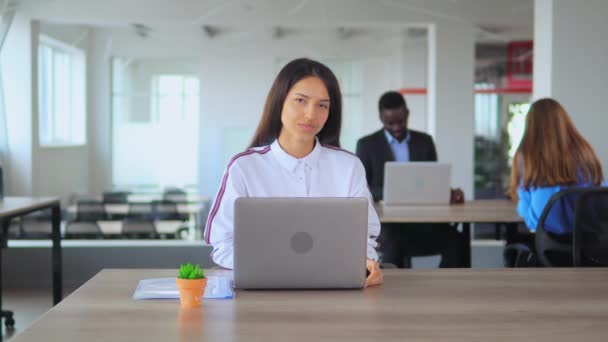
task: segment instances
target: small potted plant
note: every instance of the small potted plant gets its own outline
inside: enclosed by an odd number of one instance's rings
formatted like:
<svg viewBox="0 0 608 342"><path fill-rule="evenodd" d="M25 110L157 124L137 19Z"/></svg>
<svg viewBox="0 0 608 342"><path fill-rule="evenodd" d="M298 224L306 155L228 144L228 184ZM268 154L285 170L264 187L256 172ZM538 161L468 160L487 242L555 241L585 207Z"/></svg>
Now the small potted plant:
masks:
<svg viewBox="0 0 608 342"><path fill-rule="evenodd" d="M180 265L178 278L176 280L180 295L181 306L185 308L193 308L200 307L202 298L207 284L207 279L205 278L203 269L201 269L199 265L194 265L190 263Z"/></svg>

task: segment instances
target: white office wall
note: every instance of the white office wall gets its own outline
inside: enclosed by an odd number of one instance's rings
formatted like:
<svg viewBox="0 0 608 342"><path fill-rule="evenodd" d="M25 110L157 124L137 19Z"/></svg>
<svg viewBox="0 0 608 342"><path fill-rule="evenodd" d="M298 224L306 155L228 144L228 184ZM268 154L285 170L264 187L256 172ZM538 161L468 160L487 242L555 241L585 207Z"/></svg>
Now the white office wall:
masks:
<svg viewBox="0 0 608 342"><path fill-rule="evenodd" d="M0 56L2 71L4 95L7 117L8 142L9 146L8 163L4 177L5 190L7 195L32 195L32 141L31 137L32 127L31 105L32 91L31 87L32 77L31 71L30 18L17 12L8 34Z"/></svg>
<svg viewBox="0 0 608 342"><path fill-rule="evenodd" d="M239 33L231 34L217 41L206 38L199 33L188 35L181 34L177 44L175 37L167 32L156 34L144 40L127 30L96 30L94 32L93 52L94 70L98 69L97 63L108 64L109 56L199 60L201 81L200 173L201 193L212 197L215 193L229 157L245 148L252 136L261 113L265 98L277 71L277 61L304 56L319 59L358 59L362 66L363 78L363 115L361 135L374 131L380 127L377 110L377 100L381 93L389 89L403 88L403 50L405 35L403 30L389 36L360 37L344 40L331 36L316 35L312 32L303 33L299 37L289 36L279 40L272 40L269 35ZM110 146L111 135L98 132L91 141L92 154L98 156L92 159L92 192L98 193L109 187L111 158L105 146ZM98 106L107 106L104 101L109 102L110 82L102 77L102 81L95 85L93 114L97 129L110 126L111 114ZM424 65L418 69L426 70Z"/></svg>
<svg viewBox="0 0 608 342"><path fill-rule="evenodd" d="M606 127L608 127L608 116L606 112L606 97L608 93L608 42L605 36L608 31L608 22L605 17L608 12L608 2L603 0L587 0L583 4L566 0L545 0L541 2L549 2L553 9L552 27L546 26L539 28L535 28L535 34L542 29L549 29L553 35L551 51L552 64L550 77L541 77L538 81L544 80L551 84L542 84L535 81L535 96L539 87L552 90L549 95L561 102L569 113L580 132L592 144L603 164L604 174L608 176L608 145L606 137ZM551 13L536 12L535 17L551 15ZM542 24L537 21L536 25Z"/></svg>
<svg viewBox="0 0 608 342"><path fill-rule="evenodd" d="M88 144L79 146L53 147L40 147L38 134L39 124L37 88L37 52L38 38L40 34L45 34L64 43L83 49L88 56L91 39L89 29L81 26L70 26L42 24L34 20L31 24L32 36L31 40L32 44L31 58L34 63L32 63L32 115L32 158L33 178L32 183L33 195L46 196L59 196L65 204L71 195L81 195L89 193L89 151ZM91 108L87 103L87 109Z"/></svg>
<svg viewBox="0 0 608 342"><path fill-rule="evenodd" d="M111 47L111 41L96 29L91 29L91 38L90 49L87 58L87 82L88 106L89 110L87 120L88 142L90 154L88 159L89 169L89 188L91 194L100 194L105 190L109 189L111 185L112 162L111 153L111 69L109 51Z"/></svg>
<svg viewBox="0 0 608 342"><path fill-rule="evenodd" d="M379 95L387 90L400 88L401 81L400 68L400 37L377 43L367 42L358 46L353 42L326 42L314 51L307 51L307 47L299 47L295 44L279 46L267 50L252 46L244 49L235 56L230 51L224 54L212 52L203 57L202 105L201 134L202 145L201 154L201 192L213 195L217 189L229 155L233 155L237 150L220 149L219 146L230 146L229 139L241 134L244 145L249 142L259 119L266 96L277 71L275 62L279 58L288 59L304 56L319 59L345 58L358 60L361 64L363 76L363 88L362 97L363 115L360 135L368 134L380 127L376 105ZM349 120L348 113L344 112L343 121ZM244 62L238 55L250 56Z"/></svg>
<svg viewBox="0 0 608 342"><path fill-rule="evenodd" d="M305 56L320 59L359 58L363 67L363 102L364 114L361 134L369 133L379 128L377 101L382 91L407 87L425 87L421 83L427 73L426 42L408 43L404 28L399 28L399 34L359 37L341 40L332 35L287 36L279 40L273 40L268 36L235 32L227 35L223 41L210 39L198 32L188 34L157 31L145 40L126 29L93 29L85 38L90 39L88 61L89 106L88 127L88 147L81 153L36 151L36 165L50 170L50 174L39 173L36 189L61 194L87 192L96 195L111 185L111 161L110 56L179 59L196 59L200 62L201 86L201 135L200 188L203 195L212 196L216 191L228 155L248 142L257 122L268 90L276 72L276 60ZM447 44L445 49L441 48L439 54L446 70L443 76L438 71L438 83L446 84L437 91L438 95L447 94L437 108L437 131L441 139L436 138L440 159L454 163L454 185L472 189L472 117L473 37L472 28L452 30L452 27L466 26L458 23L440 23L438 44ZM412 109L412 127L428 131L424 102L417 104L413 95L406 98ZM54 169L45 165L61 163L67 167ZM227 140L231 142L228 150L221 145ZM420 65L405 65L409 61L419 61Z"/></svg>
<svg viewBox="0 0 608 342"><path fill-rule="evenodd" d="M580 132L587 138L595 149L603 164L604 173L608 175L608 141L606 137L606 127L608 127L608 114L606 110L606 97L608 93L608 41L605 36L608 31L608 22L606 18L608 11L608 2L601 0L587 0L583 5L564 0L554 1L554 18L553 25L554 31L552 72L553 96L560 101L571 115Z"/></svg>
<svg viewBox="0 0 608 342"><path fill-rule="evenodd" d="M402 63L403 73L403 77L402 88L426 88L428 76L427 70L428 60L428 52L427 54L428 40L426 35L421 37L405 39L403 46L403 59ZM416 130L428 132L427 107L427 96L415 94L404 95L410 110L409 127Z"/></svg>
<svg viewBox="0 0 608 342"><path fill-rule="evenodd" d="M91 122L95 122L91 136L91 192L99 193L110 186L111 176L110 131L111 115L109 108L110 85L109 74L109 56L175 59L197 59L200 64L201 85L200 162L199 173L201 194L210 196L215 194L228 159L247 145L258 121L266 95L277 71L277 61L303 56L320 59L358 58L362 66L363 78L363 113L361 135L370 133L380 128L377 107L378 98L385 90L409 87L426 87L427 61L427 44L425 39L408 40L402 28L400 34L383 37L357 37L342 41L333 36L315 36L314 32L277 40L255 33L231 33L219 40L206 38L197 33L180 34L179 42L170 32L157 32L145 40L126 30L96 30L93 34L93 68L98 81L91 90L94 96ZM444 84L445 96L438 115L443 137L439 142L436 137L440 158L454 164L454 184L472 193L473 123L472 79L473 75L473 28L454 31L451 27L459 25L449 23L442 26L447 37L442 39L453 45L441 51L446 70L439 80ZM406 96L412 112L411 127L428 132L425 96ZM462 68L458 63L468 63Z"/></svg>
<svg viewBox="0 0 608 342"><path fill-rule="evenodd" d="M270 54L265 56L251 51L247 51L248 58L244 60L237 55L228 54L222 55L211 53L204 55L201 65L202 70L201 93L201 108L202 114L200 122L201 129L200 139L201 147L200 168L199 179L201 192L207 195L212 195L217 189L228 158L236 152L245 150L251 139L261 114L265 99L275 74L275 61Z"/></svg>
<svg viewBox="0 0 608 342"><path fill-rule="evenodd" d="M63 148L39 148L38 143L38 125L36 80L37 64L37 38L41 28L39 23L19 12L15 17L2 52L3 81L6 99L9 146L9 163L5 181L8 195L57 195L66 200L71 193L89 193L88 155L86 146ZM54 38L75 46L86 48L90 38L83 34L83 27L65 26L41 25L44 33Z"/></svg>

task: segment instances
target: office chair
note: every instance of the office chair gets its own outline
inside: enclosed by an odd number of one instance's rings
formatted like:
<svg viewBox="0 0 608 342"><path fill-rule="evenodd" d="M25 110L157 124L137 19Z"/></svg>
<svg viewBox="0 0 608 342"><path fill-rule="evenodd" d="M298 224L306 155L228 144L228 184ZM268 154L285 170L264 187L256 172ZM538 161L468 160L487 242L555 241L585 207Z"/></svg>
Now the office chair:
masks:
<svg viewBox="0 0 608 342"><path fill-rule="evenodd" d="M22 238L23 233L20 221L20 218L13 218L9 226L6 239L18 239Z"/></svg>
<svg viewBox="0 0 608 342"><path fill-rule="evenodd" d="M590 189L581 194L577 203L575 215L575 225L573 237L573 247L574 251L573 260L574 266L608 267L608 187Z"/></svg>
<svg viewBox="0 0 608 342"><path fill-rule="evenodd" d="M538 221L535 234L534 243L539 266L548 267L569 267L573 266L572 234L557 234L547 231L545 227L552 222L546 222L549 218L558 222L566 222L568 227L574 228L575 224L575 209L577 200L581 193L588 191L588 188L570 188L559 191L552 196L545 206Z"/></svg>
<svg viewBox="0 0 608 342"><path fill-rule="evenodd" d="M506 245L503 254L505 267L563 267L572 266L572 238L571 234L557 234L547 231L545 228L549 217L552 222L548 223L552 225L557 225L561 222L567 222L568 227L574 227L574 211L576 200L581 191L587 190L587 188L571 188L559 191L552 196L544 207L537 224L536 232L529 234L517 234L511 237L509 244Z"/></svg>
<svg viewBox="0 0 608 342"><path fill-rule="evenodd" d="M176 203L172 201L167 200L152 201L152 209L153 215L156 220L179 220L179 215Z"/></svg>
<svg viewBox="0 0 608 342"><path fill-rule="evenodd" d="M600 187L593 188L572 188L559 191L552 196L543 210L538 222L534 239L535 251L531 251L527 246L521 244L505 247L505 256L509 251L516 255L515 267L522 266L562 267L581 266L608 266L608 188ZM566 222L568 227L572 227L572 234L556 234L546 230L549 217L557 222Z"/></svg>
<svg viewBox="0 0 608 342"><path fill-rule="evenodd" d="M52 234L51 215L50 210L45 210L43 211L30 214L23 216L20 220L20 229L22 234L21 236L26 239L46 239L50 238Z"/></svg>
<svg viewBox="0 0 608 342"><path fill-rule="evenodd" d="M122 220L122 235L127 238L144 238L153 239L158 238L158 234L155 227L153 219L142 217L128 217Z"/></svg>
<svg viewBox="0 0 608 342"><path fill-rule="evenodd" d="M121 204L126 205L128 202L128 197L130 194L130 192L122 191L116 191L114 192L104 192L102 200L104 204L116 204L120 205ZM107 214L108 218L111 220L118 220L122 219L127 216L123 214Z"/></svg>
<svg viewBox="0 0 608 342"><path fill-rule="evenodd" d="M156 220L178 220L185 221L188 219L188 215L179 213L177 204L173 201L169 200L162 200L160 201L152 201L152 209L153 215Z"/></svg>
<svg viewBox="0 0 608 342"><path fill-rule="evenodd" d="M154 216L152 203L146 202L142 202L140 203L129 203L129 211L127 217L122 222L122 236L129 238L159 238L154 223L155 218Z"/></svg>
<svg viewBox="0 0 608 342"><path fill-rule="evenodd" d="M119 191L115 192L104 192L103 195L103 202L107 204L126 204L128 201L128 196L131 192L122 191Z"/></svg>
<svg viewBox="0 0 608 342"><path fill-rule="evenodd" d="M187 202L187 194L183 189L171 187L172 188L166 188L164 191L163 196L163 200L177 202L175 203L180 203Z"/></svg>
<svg viewBox="0 0 608 342"><path fill-rule="evenodd" d="M76 218L72 221L68 222L66 225L65 238L103 238L103 235L97 221L102 220L106 220L107 216L103 202L97 201L82 200L77 202L77 207Z"/></svg>
<svg viewBox="0 0 608 342"><path fill-rule="evenodd" d="M186 221L188 216L179 213L175 202L168 200L162 200L160 201L152 201L152 209L155 222L156 221ZM162 234L169 238L175 238L176 236L180 236L180 231L185 228L187 231L188 227L181 225L174 234Z"/></svg>

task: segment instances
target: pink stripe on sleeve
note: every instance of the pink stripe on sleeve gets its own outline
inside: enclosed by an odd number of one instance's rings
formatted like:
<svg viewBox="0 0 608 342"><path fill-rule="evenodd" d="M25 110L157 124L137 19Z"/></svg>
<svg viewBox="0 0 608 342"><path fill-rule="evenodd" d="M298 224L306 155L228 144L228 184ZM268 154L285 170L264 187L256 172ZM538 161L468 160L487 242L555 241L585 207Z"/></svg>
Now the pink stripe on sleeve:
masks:
<svg viewBox="0 0 608 342"><path fill-rule="evenodd" d="M249 150L238 154L233 157L228 164L227 169L222 181L221 186L219 191L215 202L208 219L205 230L204 239L207 244L210 244L211 226L214 219L219 209L220 203L226 189L227 180L229 175L230 168L232 165L238 158L256 153L260 154L264 154L270 151L271 146L267 146L267 147L261 150Z"/></svg>
<svg viewBox="0 0 608 342"><path fill-rule="evenodd" d="M358 158L359 157L355 154L347 150L345 150L341 148L329 145L322 144L323 147L333 150L337 151L341 151L354 156Z"/></svg>

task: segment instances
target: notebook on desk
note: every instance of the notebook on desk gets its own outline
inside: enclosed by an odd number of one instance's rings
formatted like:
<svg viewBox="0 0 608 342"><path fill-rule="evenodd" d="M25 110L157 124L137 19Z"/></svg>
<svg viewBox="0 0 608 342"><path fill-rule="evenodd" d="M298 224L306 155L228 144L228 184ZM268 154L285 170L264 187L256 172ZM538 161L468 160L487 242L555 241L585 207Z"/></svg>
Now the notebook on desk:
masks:
<svg viewBox="0 0 608 342"><path fill-rule="evenodd" d="M151 279L144 279L140 280L133 295L133 300L154 299L179 299L179 290L178 290L175 278L155 278ZM233 289L232 282L227 278L215 276L207 276L207 284L203 299L229 299L233 298Z"/></svg>
<svg viewBox="0 0 608 342"><path fill-rule="evenodd" d="M240 198L235 201L234 248L234 284L236 288L247 289L305 289L328 288L363 288L365 278L367 247L368 200L364 198Z"/></svg>
<svg viewBox="0 0 608 342"><path fill-rule="evenodd" d="M386 162L385 167L384 184L383 191L384 205L388 206L417 205L447 205L450 201L450 164L433 162Z"/></svg>

